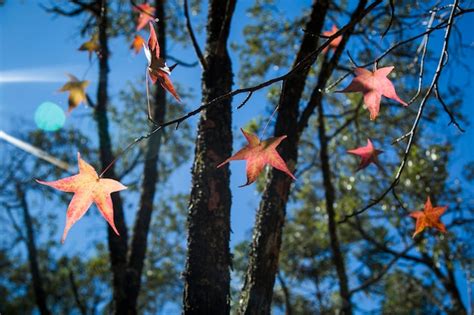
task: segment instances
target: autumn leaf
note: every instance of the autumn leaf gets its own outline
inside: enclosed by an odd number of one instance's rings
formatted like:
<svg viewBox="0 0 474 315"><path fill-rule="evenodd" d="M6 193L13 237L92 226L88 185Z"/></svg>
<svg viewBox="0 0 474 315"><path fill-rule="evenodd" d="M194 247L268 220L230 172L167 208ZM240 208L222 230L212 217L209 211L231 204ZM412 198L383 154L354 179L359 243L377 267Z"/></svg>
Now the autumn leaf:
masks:
<svg viewBox="0 0 474 315"><path fill-rule="evenodd" d="M140 30L146 26L149 22L154 20L155 10L155 8L151 6L147 3L143 3L134 7L135 12L136 11L140 13L138 17L136 31Z"/></svg>
<svg viewBox="0 0 474 315"><path fill-rule="evenodd" d="M246 184L239 187L241 187L249 185L254 182L267 164L271 165L273 167L282 171L295 180L296 180L295 176L290 172L285 162L276 150L281 141L288 136L284 135L279 137L273 137L266 140L262 141L255 135L246 131L241 129L249 144L243 148L226 160L217 166L218 168L233 160L247 160L246 166L247 180Z"/></svg>
<svg viewBox="0 0 474 315"><path fill-rule="evenodd" d="M63 243L67 236L69 230L87 211L94 202L101 214L110 225L117 235L119 235L114 223L113 206L111 197L111 193L123 190L128 188L116 180L104 178L99 178L97 173L91 165L81 159L79 152L78 157L79 174L55 181L48 182L36 180L38 183L49 186L64 192L73 192L74 195L68 207L66 217L66 223L61 242Z"/></svg>
<svg viewBox="0 0 474 315"><path fill-rule="evenodd" d="M90 40L84 43L80 46L78 50L81 51L88 51L89 53L89 60L91 60L93 52L99 52L100 50L100 45L98 39L98 35L96 34L94 34Z"/></svg>
<svg viewBox="0 0 474 315"><path fill-rule="evenodd" d="M348 93L349 92L362 92L364 96L364 102L370 113L370 119L375 120L378 115L380 108L381 97L382 95L398 102L405 106L409 105L399 98L391 81L386 76L392 71L394 66L376 69L373 73L363 68L356 68L354 71L356 76L349 85L344 90L336 92Z"/></svg>
<svg viewBox="0 0 474 315"><path fill-rule="evenodd" d="M417 234L421 233L424 229L428 227L432 227L442 232L442 233L446 233L446 228L444 224L440 220L440 218L444 213L447 209L447 206L441 207L433 207L429 196L428 195L423 211L415 211L409 214L410 216L416 219L416 226L415 231L412 237L414 238Z"/></svg>
<svg viewBox="0 0 474 315"><path fill-rule="evenodd" d="M59 89L60 92L69 92L68 102L69 106L67 111L70 112L86 99L86 95L85 90L89 84L88 80L81 81L73 75L67 74L69 76L70 80Z"/></svg>
<svg viewBox="0 0 474 315"><path fill-rule="evenodd" d="M322 52L325 53L330 49L335 50L338 46L340 43L342 39L342 35L338 36L331 41L328 46L325 47ZM336 25L333 25L331 30L329 31L325 31L321 34L324 35L322 36L329 37L335 34L339 30Z"/></svg>
<svg viewBox="0 0 474 315"><path fill-rule="evenodd" d="M144 49L145 55L148 61L148 71L150 78L154 85L158 80L162 87L173 95L178 102L182 102L174 87L170 78L171 71L174 69L175 65L171 67L167 66L164 59L160 57L160 49L155 30L152 23L150 23L150 36L148 42L148 48L144 44Z"/></svg>
<svg viewBox="0 0 474 315"><path fill-rule="evenodd" d="M134 39L130 47L130 49L133 49L136 55L137 54L138 54L142 48L142 47L145 43L145 40L139 35L135 35Z"/></svg>
<svg viewBox="0 0 474 315"><path fill-rule="evenodd" d="M357 171L366 168L369 164L373 163L381 169L383 170L383 169L378 160L378 155L382 153L384 151L375 149L370 139L367 139L367 145L362 147L359 147L355 149L350 150L346 151L351 154L359 156L361 159L360 163L357 169Z"/></svg>

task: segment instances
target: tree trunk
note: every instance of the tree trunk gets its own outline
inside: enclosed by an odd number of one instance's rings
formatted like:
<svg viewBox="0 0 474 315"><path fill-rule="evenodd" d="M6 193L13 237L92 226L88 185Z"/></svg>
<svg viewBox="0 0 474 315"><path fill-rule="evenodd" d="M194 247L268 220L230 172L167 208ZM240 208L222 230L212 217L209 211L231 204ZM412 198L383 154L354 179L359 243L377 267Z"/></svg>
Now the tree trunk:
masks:
<svg viewBox="0 0 474 315"><path fill-rule="evenodd" d="M286 206L292 181L287 175L273 168L269 176L257 214L247 271L240 301L240 313L247 314L270 314L273 289L281 244L282 230L286 212ZM287 139L283 141L279 147L279 152L283 159L288 162L289 167L295 166L297 161L298 127L297 129L299 111L298 107L309 69L308 67L288 79L283 85L279 103L279 109L274 134L276 136L287 135ZM310 18L305 28L308 32L304 36L294 64L296 64L317 48L317 37L311 35L321 33L329 3L327 0L316 0L313 4Z"/></svg>
<svg viewBox="0 0 474 315"><path fill-rule="evenodd" d="M301 127L307 125L309 117L316 107L318 110L318 136L320 147L320 157L325 197L326 210L328 217L328 227L333 263L335 267L339 283L339 291L342 302L341 310L342 314L352 314L352 306L350 298L351 297L343 254L341 250L337 232L336 216L334 206L336 199L334 186L331 178L332 174L329 157L328 148L329 140L326 133L326 129L323 102L323 94L321 93L324 89L334 69L337 65L341 55L350 36L354 29L352 26L344 35L334 54L328 63L326 55L318 77L318 82L312 93L308 106L305 109L302 116L305 121L300 121L300 132L302 132ZM361 0L351 17L351 21L360 16L367 3L367 0Z"/></svg>
<svg viewBox="0 0 474 315"><path fill-rule="evenodd" d="M100 7L100 16L97 17L100 49L99 56L99 80L97 94L97 101L94 113L98 128L100 158L102 167L103 168L107 167L114 159L108 127L107 107L108 99L107 87L108 83L108 74L109 70L108 63L109 54L107 28L108 24L107 11L107 0L97 0ZM127 230L123 210L122 200L119 193L113 193L112 197L114 208L114 221L120 236L117 236L108 224L108 240L109 250L113 280L113 309L115 313L120 314L126 313L126 294L125 290L126 278ZM111 166L104 176L108 178L116 178L114 166Z"/></svg>
<svg viewBox="0 0 474 315"><path fill-rule="evenodd" d="M185 283L183 302L184 314L228 314L230 310L230 280L231 254L229 249L231 192L229 188L230 172L227 165L217 170L216 166L232 154L231 109L231 99L227 99L209 108L202 112L198 126L198 133L196 141L195 156L192 174L192 187L189 206L188 221L188 250L184 275ZM230 57L227 50L227 43L232 15L236 4L235 0L214 0L209 2L207 29L206 58L206 67L203 72L202 83L202 101L207 102L231 90L233 77Z"/></svg>
<svg viewBox="0 0 474 315"><path fill-rule="evenodd" d="M37 252L33 227L28 205L25 194L22 188L17 183L16 189L17 195L20 202L20 205L23 211L23 215L24 223L26 227L26 242L29 265L32 278L33 290L35 296L35 300L41 315L47 315L51 314L47 306L46 301L46 294L43 287L43 283L40 272L38 263Z"/></svg>
<svg viewBox="0 0 474 315"><path fill-rule="evenodd" d="M159 178L157 163L162 142L162 133L156 133L148 140L146 150L146 158L144 166L143 177L139 207L133 231L133 236L128 260L127 279L128 314L136 314L137 310L137 302L141 284L141 279L143 267L147 249L147 238L149 231L157 182ZM158 0L155 2L156 16L159 20L157 24L158 40L160 48L160 54L162 58L166 59L166 34L165 5L163 0ZM166 92L161 86L156 85L155 95L151 110L152 110L151 116L155 122L159 124L164 122L166 111Z"/></svg>
<svg viewBox="0 0 474 315"><path fill-rule="evenodd" d="M342 314L352 314L352 308L348 284L348 280L346 272L343 254L342 254L338 237L336 223L334 206L335 198L335 190L331 178L332 172L330 168L328 149L328 140L325 131L325 122L323 105L321 101L318 107L318 136L320 144L320 156L323 179L323 183L325 191L325 197L326 209L328 217L328 228L333 261L337 274L339 282L339 290L342 301Z"/></svg>

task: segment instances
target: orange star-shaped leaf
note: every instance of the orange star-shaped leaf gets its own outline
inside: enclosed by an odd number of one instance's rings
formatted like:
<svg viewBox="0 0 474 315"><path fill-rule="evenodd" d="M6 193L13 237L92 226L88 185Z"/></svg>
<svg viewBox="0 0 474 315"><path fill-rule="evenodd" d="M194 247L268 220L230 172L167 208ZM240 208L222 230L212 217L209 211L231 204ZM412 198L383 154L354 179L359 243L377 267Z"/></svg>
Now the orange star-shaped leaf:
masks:
<svg viewBox="0 0 474 315"><path fill-rule="evenodd" d="M139 16L138 17L136 31L140 30L146 26L149 22L154 20L155 8L146 3L143 4L138 5L133 9L138 12L139 12Z"/></svg>
<svg viewBox="0 0 474 315"><path fill-rule="evenodd" d="M69 76L70 80L59 89L60 92L69 92L68 102L69 106L67 111L70 112L86 99L86 95L85 90L89 84L88 80L81 81L73 75L67 74Z"/></svg>
<svg viewBox="0 0 474 315"><path fill-rule="evenodd" d="M356 76L349 85L343 90L337 92L362 92L364 96L364 102L370 113L370 119L375 120L378 115L380 108L381 97L382 95L398 102L405 106L409 105L399 98L392 83L386 76L392 71L394 66L376 69L373 73L363 68L356 68L354 71Z"/></svg>
<svg viewBox="0 0 474 315"><path fill-rule="evenodd" d="M276 150L281 141L287 137L286 135L278 137L273 137L266 140L262 141L255 135L246 131L241 129L249 144L243 148L226 160L217 166L218 168L233 160L247 160L246 166L247 180L246 184L239 187L242 187L248 185L254 182L262 171L264 167L268 164L277 169L281 170L295 180L296 180L295 176L290 171L284 161Z"/></svg>
<svg viewBox="0 0 474 315"><path fill-rule="evenodd" d="M441 207L433 207L429 196L428 195L423 211L415 211L409 214L410 216L416 219L416 226L415 231L412 237L414 238L417 234L421 233L426 227L432 227L437 229L443 233L446 233L446 228L444 224L440 221L440 217L443 215L447 208L447 206Z"/></svg>
<svg viewBox="0 0 474 315"><path fill-rule="evenodd" d="M139 35L135 35L135 36L131 45L130 48L134 50L135 54L138 54L142 48L142 47L145 43L145 40Z"/></svg>
<svg viewBox="0 0 474 315"><path fill-rule="evenodd" d="M36 180L38 183L46 185L65 192L73 192L74 195L68 207L66 217L66 224L61 241L63 243L72 225L78 221L87 211L94 202L97 206L101 214L110 225L117 235L119 235L114 223L113 206L111 197L111 193L123 190L128 188L116 180L104 178L99 178L97 173L91 165L81 159L79 152L78 157L79 174L55 181L48 182Z"/></svg>
<svg viewBox="0 0 474 315"><path fill-rule="evenodd" d="M330 49L335 50L338 46L340 43L342 39L342 36L338 36L332 40L327 47L324 48L322 52L325 53ZM339 30L336 25L333 25L331 30L329 31L325 31L321 34L324 36L329 37L335 34Z"/></svg>
<svg viewBox="0 0 474 315"><path fill-rule="evenodd" d="M148 61L148 71L150 78L154 85L158 80L162 87L173 95L178 102L182 102L174 87L171 81L170 76L171 72L176 65L169 67L166 64L164 59L160 57L160 47L157 38L156 33L151 22L150 24L150 36L148 42L148 48L144 44L144 49L145 55Z"/></svg>
<svg viewBox="0 0 474 315"><path fill-rule="evenodd" d="M88 51L89 53L89 60L91 60L93 52L99 52L100 50L100 45L98 39L98 35L96 34L94 34L90 40L84 43L80 46L78 50L81 51Z"/></svg>
<svg viewBox="0 0 474 315"><path fill-rule="evenodd" d="M361 160L357 170L358 171L367 167L370 163L374 163L377 166L382 169L382 167L379 162L378 159L378 155L384 152L381 150L375 149L370 139L367 139L367 145L365 146L350 150L347 151L348 153L356 155L361 157Z"/></svg>

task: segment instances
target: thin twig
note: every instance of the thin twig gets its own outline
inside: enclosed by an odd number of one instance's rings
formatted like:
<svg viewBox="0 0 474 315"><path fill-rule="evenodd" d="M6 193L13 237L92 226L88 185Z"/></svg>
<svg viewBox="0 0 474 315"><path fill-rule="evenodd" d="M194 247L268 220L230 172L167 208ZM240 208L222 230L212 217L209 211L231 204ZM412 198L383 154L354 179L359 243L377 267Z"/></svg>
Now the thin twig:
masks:
<svg viewBox="0 0 474 315"><path fill-rule="evenodd" d="M439 91L439 85L437 84L436 83L434 93L435 91L435 96L439 102L442 106L445 112L446 112L450 119L450 122L447 124L449 125L453 124L460 132L464 133L465 131L459 124L456 119L452 112L450 110L446 103L444 101Z"/></svg>
<svg viewBox="0 0 474 315"><path fill-rule="evenodd" d="M390 29L392 25L395 14L395 8L393 0L389 0L390 10L390 18L389 23L386 29L382 34L381 37L384 38L386 34L387 34Z"/></svg>
<svg viewBox="0 0 474 315"><path fill-rule="evenodd" d="M184 67L191 68L196 67L199 63L198 61L192 62L186 62L182 60L172 56L167 55L169 56L166 57L168 61L169 60L173 61L178 65Z"/></svg>
<svg viewBox="0 0 474 315"><path fill-rule="evenodd" d="M245 99L242 102L238 107L237 105L237 109L240 109L241 108L246 104L253 94L253 91L249 92Z"/></svg>

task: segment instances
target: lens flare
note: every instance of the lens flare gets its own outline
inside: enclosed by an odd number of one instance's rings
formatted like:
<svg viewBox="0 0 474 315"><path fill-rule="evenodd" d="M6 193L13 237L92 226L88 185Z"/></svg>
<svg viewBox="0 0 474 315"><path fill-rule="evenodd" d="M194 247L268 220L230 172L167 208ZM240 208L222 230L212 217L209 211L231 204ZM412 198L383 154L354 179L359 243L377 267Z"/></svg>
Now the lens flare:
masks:
<svg viewBox="0 0 474 315"><path fill-rule="evenodd" d="M34 117L35 122L38 128L47 131L56 131L63 127L66 118L64 112L61 107L56 104L52 102L47 101L44 102L36 109Z"/></svg>

